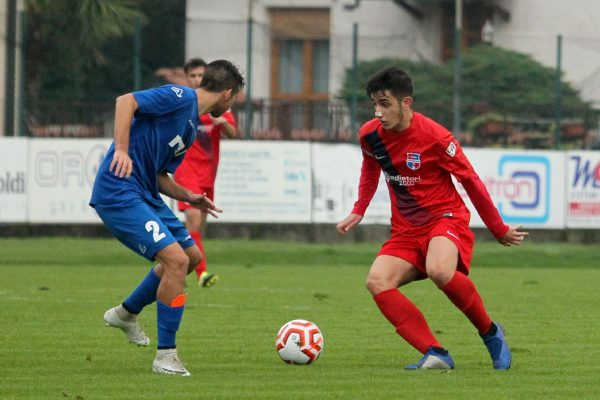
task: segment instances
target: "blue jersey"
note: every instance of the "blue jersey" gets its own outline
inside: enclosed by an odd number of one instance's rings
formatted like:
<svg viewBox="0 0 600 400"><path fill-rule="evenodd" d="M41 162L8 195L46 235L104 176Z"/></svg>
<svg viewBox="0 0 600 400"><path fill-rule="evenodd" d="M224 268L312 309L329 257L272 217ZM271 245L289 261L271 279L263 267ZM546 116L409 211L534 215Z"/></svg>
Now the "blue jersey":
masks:
<svg viewBox="0 0 600 400"><path fill-rule="evenodd" d="M182 160L187 150L194 141L197 127L199 123L197 98L195 90L183 86L173 85L166 85L161 87L132 93L138 104L131 127L128 153L133 163L133 170L130 177L119 178L109 171L114 154L114 141L110 147L103 162L100 166L94 184L90 205L119 205L141 200L157 207L163 203L158 191L157 175L166 172L173 173Z"/></svg>

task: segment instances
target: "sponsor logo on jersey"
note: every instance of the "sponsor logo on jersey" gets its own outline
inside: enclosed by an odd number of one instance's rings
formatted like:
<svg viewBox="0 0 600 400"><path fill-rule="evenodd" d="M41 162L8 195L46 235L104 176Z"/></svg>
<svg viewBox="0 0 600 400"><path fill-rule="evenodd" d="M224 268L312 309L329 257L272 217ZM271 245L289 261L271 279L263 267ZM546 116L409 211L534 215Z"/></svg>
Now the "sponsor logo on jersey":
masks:
<svg viewBox="0 0 600 400"><path fill-rule="evenodd" d="M182 96L183 90L180 88L175 87L171 87L171 88L174 92L177 97L181 98Z"/></svg>
<svg viewBox="0 0 600 400"><path fill-rule="evenodd" d="M452 157L454 157L456 154L457 147L455 143L454 142L450 142L446 150L446 153Z"/></svg>
<svg viewBox="0 0 600 400"><path fill-rule="evenodd" d="M385 170L384 172L384 176L387 182L395 183L396 184L400 186L414 186L415 184L420 182L421 180L420 176L413 177L413 176L390 175Z"/></svg>
<svg viewBox="0 0 600 400"><path fill-rule="evenodd" d="M406 153L407 157L406 161L406 165L412 170L416 170L420 168L421 164L420 153L414 153L408 152L410 153Z"/></svg>
<svg viewBox="0 0 600 400"><path fill-rule="evenodd" d="M139 248L142 254L145 254L147 250L146 246L144 246L140 244L141 245L138 245Z"/></svg>

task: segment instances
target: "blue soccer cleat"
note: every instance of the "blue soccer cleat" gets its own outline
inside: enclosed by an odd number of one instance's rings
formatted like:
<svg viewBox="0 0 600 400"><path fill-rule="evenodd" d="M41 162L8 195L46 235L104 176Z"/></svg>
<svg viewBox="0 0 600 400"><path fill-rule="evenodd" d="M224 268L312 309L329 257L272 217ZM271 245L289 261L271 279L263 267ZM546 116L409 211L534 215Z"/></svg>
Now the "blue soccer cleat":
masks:
<svg viewBox="0 0 600 400"><path fill-rule="evenodd" d="M410 364L404 367L405 370L432 369L440 369L445 370L450 369L454 369L454 362L452 358L448 352L444 354L435 349L431 346L419 361L415 364Z"/></svg>
<svg viewBox="0 0 600 400"><path fill-rule="evenodd" d="M491 335L492 334L481 335L481 336L493 362L493 368L499 370L506 370L510 368L512 360L512 356L507 342L505 338L505 331L502 325L496 322L492 322L497 327L495 334Z"/></svg>

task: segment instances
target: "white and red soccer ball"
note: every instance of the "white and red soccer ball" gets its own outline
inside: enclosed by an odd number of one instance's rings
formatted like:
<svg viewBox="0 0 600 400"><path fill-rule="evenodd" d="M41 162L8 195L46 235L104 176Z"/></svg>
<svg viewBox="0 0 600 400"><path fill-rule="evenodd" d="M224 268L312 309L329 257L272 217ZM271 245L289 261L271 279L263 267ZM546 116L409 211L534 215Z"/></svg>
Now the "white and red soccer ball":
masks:
<svg viewBox="0 0 600 400"><path fill-rule="evenodd" d="M276 348L280 357L284 362L292 364L309 364L315 361L319 356L323 348L323 337L318 327L313 323L309 321L297 319L288 322L282 326L277 335L276 342Z"/></svg>

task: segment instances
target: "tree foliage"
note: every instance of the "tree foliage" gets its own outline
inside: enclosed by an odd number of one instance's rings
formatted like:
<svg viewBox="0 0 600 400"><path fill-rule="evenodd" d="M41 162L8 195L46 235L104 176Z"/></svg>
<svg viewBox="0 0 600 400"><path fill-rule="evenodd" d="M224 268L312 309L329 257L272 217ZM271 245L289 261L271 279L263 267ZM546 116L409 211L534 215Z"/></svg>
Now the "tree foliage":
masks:
<svg viewBox="0 0 600 400"><path fill-rule="evenodd" d="M463 58L461 80L461 121L464 129L472 119L483 113L496 113L506 117L532 119L541 118L550 118L554 116L556 92L556 77L554 69L542 65L527 55L509 50L483 44L470 48ZM358 116L361 121L372 118L373 112L371 101L366 96L364 89L370 76L384 67L399 66L407 70L414 79L414 107L448 127L452 127L453 91L453 61L437 64L422 61L418 62L402 59L392 59L386 58L360 62L358 66L358 97L360 106ZM590 105L581 99L577 91L568 82L562 81L562 105L564 118L579 116L591 110ZM352 70L348 68L340 96L350 104L353 85Z"/></svg>
<svg viewBox="0 0 600 400"><path fill-rule="evenodd" d="M28 108L32 110L38 100L106 100L133 89L133 72L134 34L137 27L141 27L142 46L141 57L143 83L155 82L153 72L157 67L182 65L184 56L185 18L185 0L170 1L148 0L28 0L26 12L26 85Z"/></svg>

